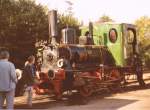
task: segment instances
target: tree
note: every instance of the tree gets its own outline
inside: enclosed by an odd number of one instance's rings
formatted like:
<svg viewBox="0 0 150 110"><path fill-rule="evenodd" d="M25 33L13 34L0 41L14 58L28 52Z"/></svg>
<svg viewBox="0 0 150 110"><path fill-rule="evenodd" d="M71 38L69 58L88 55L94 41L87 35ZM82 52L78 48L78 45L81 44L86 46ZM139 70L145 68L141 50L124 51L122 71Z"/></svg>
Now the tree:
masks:
<svg viewBox="0 0 150 110"><path fill-rule="evenodd" d="M135 23L137 27L137 34L139 39L141 50L140 48L141 52L140 52L143 57L143 61L144 60L147 67L149 67L150 70L150 62L149 64L150 60L150 41L149 43L150 37L150 18L148 16L144 16L135 21Z"/></svg>
<svg viewBox="0 0 150 110"><path fill-rule="evenodd" d="M68 15L63 14L59 14L58 19L59 22L58 23L59 27L63 28L67 26L73 27L78 26L79 26L79 23L77 19L72 16L74 15L66 14Z"/></svg>
<svg viewBox="0 0 150 110"><path fill-rule="evenodd" d="M68 6L67 11L69 15L73 15L73 10L72 12L73 6L73 2L69 0L64 1L68 4Z"/></svg>
<svg viewBox="0 0 150 110"><path fill-rule="evenodd" d="M42 39L46 39L48 35L48 21L47 16L44 9L41 5L36 5L34 1L32 0L1 0L0 3L0 25L1 23L0 30L0 45L9 48L9 49L11 53L11 60L15 63L17 67L23 67L24 63L24 62L29 55L34 54L36 53L35 44L36 40Z"/></svg>
<svg viewBox="0 0 150 110"><path fill-rule="evenodd" d="M104 15L102 16L101 16L97 22L98 23L110 22L114 22L113 21L109 16L105 15Z"/></svg>
<svg viewBox="0 0 150 110"><path fill-rule="evenodd" d="M35 45L37 41L48 40L48 16L46 13L45 7L44 7L39 4L38 6L35 2L35 0L0 0L0 46L6 47L10 50L11 54L11 61L15 63L16 67L18 67L20 68L24 66L24 63L27 57L32 54L36 54L36 49ZM68 26L74 27L78 26L78 21L71 15L67 15L61 14L63 15L59 15L58 19L59 23L58 24L59 30L59 34L61 33L60 30L65 27Z"/></svg>
<svg viewBox="0 0 150 110"><path fill-rule="evenodd" d="M137 25L137 30L140 41L141 41L150 37L150 18L148 16L144 16L135 21L136 27Z"/></svg>

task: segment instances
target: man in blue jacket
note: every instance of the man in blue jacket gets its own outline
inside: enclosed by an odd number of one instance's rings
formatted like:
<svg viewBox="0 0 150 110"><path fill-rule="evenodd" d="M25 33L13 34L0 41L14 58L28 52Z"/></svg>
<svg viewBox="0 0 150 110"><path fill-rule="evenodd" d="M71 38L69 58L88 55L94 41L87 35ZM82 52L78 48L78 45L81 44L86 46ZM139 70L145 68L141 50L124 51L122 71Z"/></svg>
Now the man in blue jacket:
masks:
<svg viewBox="0 0 150 110"><path fill-rule="evenodd" d="M5 99L6 99L6 105L7 109L13 109L14 103L15 88L16 88L17 79L15 71L15 67L14 64L8 61L9 57L9 52L5 49L1 50L0 51L0 109L2 109Z"/></svg>

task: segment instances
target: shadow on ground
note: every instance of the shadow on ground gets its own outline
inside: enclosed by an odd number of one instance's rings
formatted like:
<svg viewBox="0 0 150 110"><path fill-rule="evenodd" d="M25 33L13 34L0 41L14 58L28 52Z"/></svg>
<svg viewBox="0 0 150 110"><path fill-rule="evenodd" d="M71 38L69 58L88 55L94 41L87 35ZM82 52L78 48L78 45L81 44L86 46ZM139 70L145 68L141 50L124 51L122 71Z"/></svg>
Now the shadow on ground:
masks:
<svg viewBox="0 0 150 110"><path fill-rule="evenodd" d="M28 108L26 104L20 104L22 103L15 104L15 109L46 109L50 108L52 110L57 110L61 108L61 110L76 110L82 109L83 110L87 110L86 108L88 107L89 110L91 110L93 106L94 108L94 110L99 110L100 107L103 110L110 110L111 107L111 110L116 110L120 108L129 104L134 103L139 100L118 99L114 99L116 98L110 99L112 98L106 98L117 93L123 93L133 91L141 90L150 89L150 83L147 83L145 87L141 87L138 85L127 86L123 88L120 89L122 90L107 92L109 91L102 91L98 93L93 94L92 96L87 99L85 99L88 103L86 105L82 105L78 103L76 103L82 100L81 98L75 98L76 101L75 102L75 104L69 105L68 103L69 101L65 99L60 101L53 100L52 97L47 96L47 97L42 96L37 98L33 99L34 103L32 108ZM45 101L42 101L43 100ZM73 109L72 108L73 106Z"/></svg>
<svg viewBox="0 0 150 110"><path fill-rule="evenodd" d="M87 110L88 107L88 110L92 110L94 107L94 110L110 110L111 107L111 110L116 110L120 108L129 104L135 103L135 102L139 100L135 100L119 99L109 99L105 98L107 99L103 98L101 100L101 97L92 97L92 100L86 105L74 105L68 106L68 103L65 101L55 102L57 101L50 101L38 103L33 104L33 107L32 108L28 108L25 104L16 106L15 109L44 109L59 110L59 109L64 110Z"/></svg>

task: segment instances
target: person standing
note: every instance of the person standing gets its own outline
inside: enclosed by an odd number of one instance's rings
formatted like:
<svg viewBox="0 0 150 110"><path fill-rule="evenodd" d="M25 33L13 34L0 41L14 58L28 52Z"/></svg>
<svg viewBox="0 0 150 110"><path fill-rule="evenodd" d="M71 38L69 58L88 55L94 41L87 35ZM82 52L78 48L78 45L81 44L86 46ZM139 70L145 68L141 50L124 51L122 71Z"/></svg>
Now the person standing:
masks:
<svg viewBox="0 0 150 110"><path fill-rule="evenodd" d="M27 98L27 103L29 107L32 107L32 102L33 90L34 82L36 75L36 73L34 65L35 61L35 57L34 56L30 56L28 59L28 60L24 68L23 74L23 78L26 86Z"/></svg>
<svg viewBox="0 0 150 110"><path fill-rule="evenodd" d="M142 62L139 55L136 53L135 54L133 57L133 67L134 71L137 76L137 80L138 80L140 86L145 87L145 83L143 77L143 73Z"/></svg>
<svg viewBox="0 0 150 110"><path fill-rule="evenodd" d="M4 49L0 51L0 109L3 109L3 105L6 98L6 108L9 109L13 109L14 107L14 102L15 90L17 81L17 77L15 72L15 68L14 64L8 61L9 57L9 52L5 49Z"/></svg>

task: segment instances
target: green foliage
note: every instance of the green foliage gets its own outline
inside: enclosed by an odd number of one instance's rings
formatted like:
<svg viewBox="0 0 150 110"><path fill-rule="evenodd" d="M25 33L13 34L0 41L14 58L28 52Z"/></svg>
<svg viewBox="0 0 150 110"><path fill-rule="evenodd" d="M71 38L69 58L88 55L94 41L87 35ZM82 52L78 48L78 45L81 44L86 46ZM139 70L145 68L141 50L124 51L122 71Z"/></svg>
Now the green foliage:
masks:
<svg viewBox="0 0 150 110"><path fill-rule="evenodd" d="M137 26L137 30L139 38L141 41L150 37L150 17L146 16L144 16L135 21L135 23Z"/></svg>
<svg viewBox="0 0 150 110"><path fill-rule="evenodd" d="M105 15L104 15L102 16L101 16L97 22L98 23L110 22L114 22L113 21L109 16Z"/></svg>
<svg viewBox="0 0 150 110"><path fill-rule="evenodd" d="M47 16L44 9L41 5L36 5L34 1L30 0L0 0L0 46L4 46L8 48L11 52L11 60L15 63L17 67L22 67L26 58L27 57L32 54L35 54L35 44L36 40L42 39L46 39L48 35L48 21Z"/></svg>
<svg viewBox="0 0 150 110"><path fill-rule="evenodd" d="M149 42L150 38L150 17L144 16L142 17L137 20L136 20L135 24L137 25L137 33L140 44L140 49L141 47L140 51L141 50L140 52L143 57L143 61L144 60L147 67L150 68L150 40Z"/></svg>
<svg viewBox="0 0 150 110"><path fill-rule="evenodd" d="M75 27L80 25L79 24L78 20L71 15L70 14L66 15L63 14L59 14L58 19L58 24L59 28L63 28L67 26L71 27Z"/></svg>
<svg viewBox="0 0 150 110"><path fill-rule="evenodd" d="M35 45L37 41L40 42L48 39L48 17L46 13L47 10L43 6L35 4L35 0L0 0L0 46L2 47L6 47L10 50L11 54L11 61L13 61L17 67L23 67L25 61L28 56L32 54L36 54L36 49ZM75 27L73 26L78 26L78 21L71 15L59 15L58 19L59 23L58 22L59 33L60 35L60 30L65 27L68 26Z"/></svg>

